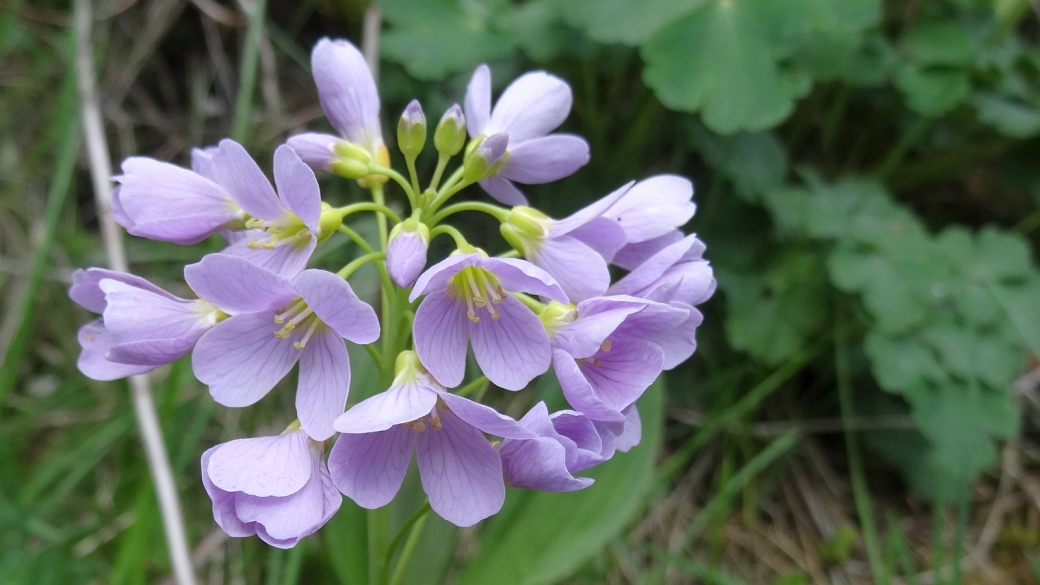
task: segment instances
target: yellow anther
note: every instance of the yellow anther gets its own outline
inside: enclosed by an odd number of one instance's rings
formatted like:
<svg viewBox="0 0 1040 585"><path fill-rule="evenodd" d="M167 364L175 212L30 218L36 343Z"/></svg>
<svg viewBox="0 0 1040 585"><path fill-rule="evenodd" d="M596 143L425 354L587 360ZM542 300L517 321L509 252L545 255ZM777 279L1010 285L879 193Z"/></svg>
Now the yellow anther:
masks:
<svg viewBox="0 0 1040 585"><path fill-rule="evenodd" d="M474 323L478 323L479 319L473 310L468 310L467 312L467 316L470 321Z"/></svg>
<svg viewBox="0 0 1040 585"><path fill-rule="evenodd" d="M604 340L600 346L600 349L604 352L608 352L611 350L612 346L612 342L609 340Z"/></svg>
<svg viewBox="0 0 1040 585"><path fill-rule="evenodd" d="M255 250L260 248L260 244L257 239L252 239L246 244L249 249Z"/></svg>
<svg viewBox="0 0 1040 585"><path fill-rule="evenodd" d="M442 430L443 426L442 422L436 414L432 414L430 417L430 422L431 426L434 430L438 431Z"/></svg>
<svg viewBox="0 0 1040 585"><path fill-rule="evenodd" d="M251 218L245 222L245 227L253 229L261 229L265 226L265 222L263 220L255 218Z"/></svg>
<svg viewBox="0 0 1040 585"><path fill-rule="evenodd" d="M600 359L599 358L595 358L592 360L594 365L598 367L602 365L602 363Z"/></svg>
<svg viewBox="0 0 1040 585"><path fill-rule="evenodd" d="M411 425L412 429L417 432L423 432L427 429L423 421L420 419L415 421Z"/></svg>

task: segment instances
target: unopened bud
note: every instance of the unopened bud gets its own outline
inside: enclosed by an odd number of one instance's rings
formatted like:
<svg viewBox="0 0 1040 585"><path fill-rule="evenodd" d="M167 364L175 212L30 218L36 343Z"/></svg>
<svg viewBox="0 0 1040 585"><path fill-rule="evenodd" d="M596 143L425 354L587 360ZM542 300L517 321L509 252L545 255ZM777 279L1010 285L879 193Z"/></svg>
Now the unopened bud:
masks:
<svg viewBox="0 0 1040 585"><path fill-rule="evenodd" d="M411 287L426 266L430 237L429 230L426 225L412 218L410 218L394 227L389 237L386 254L386 266L391 278L395 284L404 288Z"/></svg>
<svg viewBox="0 0 1040 585"><path fill-rule="evenodd" d="M439 154L446 156L453 156L461 151L466 139L466 129L465 118L460 107L456 103L446 111L437 126L434 137L434 145Z"/></svg>
<svg viewBox="0 0 1040 585"><path fill-rule="evenodd" d="M500 133L483 138L465 158L463 174L465 179L471 183L480 181L494 175L504 160L509 140L508 134Z"/></svg>
<svg viewBox="0 0 1040 585"><path fill-rule="evenodd" d="M365 148L353 143L342 141L336 144L333 149L336 155L330 166L331 173L350 179L359 179L368 175L372 157L370 153Z"/></svg>
<svg viewBox="0 0 1040 585"><path fill-rule="evenodd" d="M546 238L552 221L547 215L533 208L526 206L516 206L511 209L500 226L500 233L512 247L523 255L529 257Z"/></svg>
<svg viewBox="0 0 1040 585"><path fill-rule="evenodd" d="M414 159L423 149L427 135L427 127L425 117L419 102L413 99L405 109L399 121L397 131L398 147L407 158Z"/></svg>

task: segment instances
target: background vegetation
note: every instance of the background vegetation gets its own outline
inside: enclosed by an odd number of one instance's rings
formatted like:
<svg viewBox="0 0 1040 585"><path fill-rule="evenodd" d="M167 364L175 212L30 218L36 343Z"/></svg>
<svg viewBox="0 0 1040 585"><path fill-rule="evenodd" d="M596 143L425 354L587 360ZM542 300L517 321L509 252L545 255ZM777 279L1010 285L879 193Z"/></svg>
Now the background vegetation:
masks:
<svg viewBox="0 0 1040 585"><path fill-rule="evenodd" d="M530 190L536 205L560 217L627 181L668 171L693 177L699 210L690 227L706 241L721 290L708 305L695 359L672 372L640 402L647 428L641 447L601 468L594 488L568 496L510 492L505 511L475 530L459 530L431 517L405 582L511 583L1031 583L1040 575L1040 394L1040 273L1035 259L1040 213L1040 4L1016 0L383 0L380 84L388 128L409 99L418 96L431 120L462 97L473 66L489 61L498 90L522 71L542 67L570 81L576 98L566 129L589 139L593 162L565 181ZM81 142L70 6L58 0L4 0L0 5L0 583L155 583L169 574L161 526L125 383L95 384L77 373L75 329L89 318L65 298L71 269L104 263ZM309 47L325 34L359 41L366 4L357 0L238 0L102 0L95 4L94 47L106 128L115 161L136 153L187 165L189 149L233 134L264 162L289 133L326 126L309 73ZM292 392L277 393L244 412L215 406L183 360L155 374L156 393L202 581L217 583L365 583L370 569L362 512L348 502L329 526L291 551L272 550L255 539L227 540L215 525L199 478L198 456L213 443L284 427ZM187 248L127 238L133 270L177 290L182 265L220 247L216 240ZM361 353L356 359L352 402L378 391ZM515 414L536 397L554 395L545 378L507 405ZM355 254L344 238L321 249L330 263ZM360 195L339 181L326 181L326 196L345 201ZM405 494L392 512L402 525L419 503ZM493 227L472 219L491 247L502 246Z"/></svg>

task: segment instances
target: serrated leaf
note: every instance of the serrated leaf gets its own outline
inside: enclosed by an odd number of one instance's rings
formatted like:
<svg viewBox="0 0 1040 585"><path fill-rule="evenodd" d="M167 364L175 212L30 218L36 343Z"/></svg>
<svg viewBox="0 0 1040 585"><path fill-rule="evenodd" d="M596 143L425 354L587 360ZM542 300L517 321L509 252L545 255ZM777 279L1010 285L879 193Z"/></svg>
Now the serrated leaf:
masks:
<svg viewBox="0 0 1040 585"><path fill-rule="evenodd" d="M1033 107L993 94L983 94L975 98L974 102L979 120L989 125L1005 136L1021 139L1029 138L1040 132L1040 111Z"/></svg>
<svg viewBox="0 0 1040 585"><path fill-rule="evenodd" d="M463 3L450 0L381 0L380 5L386 18L393 26L382 34L380 45L383 55L404 65L410 74L421 79L441 79L449 74L470 70L483 62L509 57L516 47L511 38L493 27L491 23L497 11L509 9L508 5L498 0L475 1Z"/></svg>
<svg viewBox="0 0 1040 585"><path fill-rule="evenodd" d="M887 391L908 396L930 385L944 383L948 380L948 376L937 360L934 354L924 345L908 337L894 337L872 332L865 339L864 347L871 360L875 377L881 386Z"/></svg>
<svg viewBox="0 0 1040 585"><path fill-rule="evenodd" d="M902 37L900 46L907 58L917 64L927 66L969 66L973 62L975 54L975 41L962 25L948 20L919 22Z"/></svg>
<svg viewBox="0 0 1040 585"><path fill-rule="evenodd" d="M779 11L775 21L783 24L784 36L793 43L790 53L792 59L818 79L830 79L838 76L844 71L861 41L861 33L878 22L880 15L880 2L876 0L846 0L839 2L827 0L790 0L786 2L773 4Z"/></svg>
<svg viewBox="0 0 1040 585"><path fill-rule="evenodd" d="M1021 278L1030 274L1033 270L1029 245L1022 236L990 227L981 230L977 237L977 269L983 271L991 279L997 280Z"/></svg>
<svg viewBox="0 0 1040 585"><path fill-rule="evenodd" d="M937 117L951 110L960 104L967 98L970 87L968 73L962 70L925 68L909 65L901 68L896 75L896 84L905 97L909 108L926 117Z"/></svg>
<svg viewBox="0 0 1040 585"><path fill-rule="evenodd" d="M762 20L770 8L770 0L743 0L738 2L708 1L661 30L642 47L642 55L645 62L644 79L665 105L673 109L701 113L705 125L722 134L767 129L779 123L791 112L794 100L805 87L779 69L775 47L769 43L769 32Z"/></svg>
<svg viewBox="0 0 1040 585"><path fill-rule="evenodd" d="M588 489L569 493L554 493L510 490L503 510L489 520L479 537L479 553L468 563L457 581L458 585L532 585L553 583L569 575L609 542L642 506L653 481L653 463L660 440L660 425L662 413L663 383L659 381L650 387L638 403L643 423L643 437L640 444L627 453L619 453L610 461L587 473L597 481Z"/></svg>
<svg viewBox="0 0 1040 585"><path fill-rule="evenodd" d="M640 45L665 25L709 0L643 0L639 1L627 0L563 0L562 5L564 18L572 26L584 31L590 38L603 43L621 43L629 45Z"/></svg>
<svg viewBox="0 0 1040 585"><path fill-rule="evenodd" d="M1040 297L1040 275L1033 273L1020 282L1006 283L989 283L989 287L1000 305L1007 315L1014 328L1029 348L1033 356L1040 356L1040 312L1037 308Z"/></svg>

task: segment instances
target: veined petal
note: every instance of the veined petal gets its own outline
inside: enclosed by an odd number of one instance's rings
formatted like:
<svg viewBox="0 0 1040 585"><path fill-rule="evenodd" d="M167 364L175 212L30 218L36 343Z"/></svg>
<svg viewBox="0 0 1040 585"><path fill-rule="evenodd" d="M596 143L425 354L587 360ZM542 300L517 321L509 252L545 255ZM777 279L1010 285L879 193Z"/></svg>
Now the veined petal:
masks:
<svg viewBox="0 0 1040 585"><path fill-rule="evenodd" d="M540 320L532 311L511 295L505 295L496 307L501 317L494 319L485 312L481 312L477 323L469 323L474 355L481 369L491 382L502 388L510 390L521 390L533 379L547 370L551 361L551 355L548 337ZM461 382L461 366L457 382L445 386L454 386ZM430 368L423 359L423 364ZM418 313L415 320L418 324Z"/></svg>
<svg viewBox="0 0 1040 585"><path fill-rule="evenodd" d="M627 270L634 270L664 248L683 240L684 236L677 228L662 236L641 242L627 244L614 255L612 263Z"/></svg>
<svg viewBox="0 0 1040 585"><path fill-rule="evenodd" d="M348 283L338 276L324 270L308 269L300 273L293 281L295 286L306 303L322 321L342 337L358 344L367 344L376 341L380 334L380 324L373 308L357 297Z"/></svg>
<svg viewBox="0 0 1040 585"><path fill-rule="evenodd" d="M489 434L505 438L524 439L538 436L510 417L500 413L493 408L470 400L464 397L443 391L438 393L441 398L457 417L476 428Z"/></svg>
<svg viewBox="0 0 1040 585"><path fill-rule="evenodd" d="M343 412L348 395L351 377L349 356L341 336L328 327L319 325L301 352L299 378L295 400L298 418L304 431L315 441L325 441L334 434L333 422Z"/></svg>
<svg viewBox="0 0 1040 585"><path fill-rule="evenodd" d="M627 275L616 282L608 290L609 294L638 296L659 281L666 271L682 259L689 250L696 246L698 241L696 236L691 235L678 242L668 246L648 259Z"/></svg>
<svg viewBox="0 0 1040 585"><path fill-rule="evenodd" d="M388 390L371 397L355 405L339 416L334 423L335 430L345 434L360 434L373 433L386 430L394 426L413 421L429 414L433 409L437 400L437 393L419 380L392 385Z"/></svg>
<svg viewBox="0 0 1040 585"><path fill-rule="evenodd" d="M99 286L101 280L106 279L115 280L140 289L164 296L172 300L182 300L144 279L136 275L99 268L91 268L84 270L78 269L73 272L72 279L73 284L69 290L69 297L75 302L86 309L96 313L102 313L106 307L105 294Z"/></svg>
<svg viewBox="0 0 1040 585"><path fill-rule="evenodd" d="M621 434L615 436L615 443L616 449L623 452L627 452L641 441L641 432L642 428L640 416L636 406L632 405L625 411L626 419L624 430Z"/></svg>
<svg viewBox="0 0 1040 585"><path fill-rule="evenodd" d="M504 178L524 184L539 184L554 181L570 175L589 162L589 145L583 138L568 134L552 134L520 142L518 139L512 139L509 148L509 159L499 174Z"/></svg>
<svg viewBox="0 0 1040 585"><path fill-rule="evenodd" d="M192 148L191 153L191 170L201 176L215 182L215 174L213 170L213 157L218 147L211 146L202 148Z"/></svg>
<svg viewBox="0 0 1040 585"><path fill-rule="evenodd" d="M587 223L572 230L567 234L587 245L598 253L607 262L614 260L616 254L626 246L626 238L624 230L615 221L602 217L591 220Z"/></svg>
<svg viewBox="0 0 1040 585"><path fill-rule="evenodd" d="M549 438L538 438L526 441L507 456L503 456L505 476L510 485L515 487L553 492L566 492L579 490L589 486L595 481L590 478L574 478L566 467L566 451L563 445Z"/></svg>
<svg viewBox="0 0 1040 585"><path fill-rule="evenodd" d="M613 192L607 195L567 217L554 222L549 235L555 236L564 235L576 229L601 216L634 185L636 181L630 181Z"/></svg>
<svg viewBox="0 0 1040 585"><path fill-rule="evenodd" d="M196 243L218 231L227 223L239 217L240 209L223 187L204 177L181 167L143 157L132 157L122 161L123 174L114 178L120 183L118 203L121 212L116 218L130 219L132 224L123 224L133 235L182 244Z"/></svg>
<svg viewBox="0 0 1040 585"><path fill-rule="evenodd" d="M113 344L111 337L105 328L102 319L98 319L85 325L79 329L77 337L82 349L77 361L77 368L90 379L101 381L110 381L145 373L156 368L152 365L131 365L112 362L105 358Z"/></svg>
<svg viewBox="0 0 1040 585"><path fill-rule="evenodd" d="M584 374L575 359L564 351L558 349L553 351L553 366L565 397L570 405L590 418L599 421L620 423L624 422L624 416L616 409L612 408L598 396L596 390Z"/></svg>
<svg viewBox="0 0 1040 585"><path fill-rule="evenodd" d="M480 260L479 265L495 275L499 282L505 290L516 292L525 292L563 302L568 300L563 290L552 276L543 269L525 260L510 258L499 258L491 257Z"/></svg>
<svg viewBox="0 0 1040 585"><path fill-rule="evenodd" d="M218 445L206 450L201 456L202 479L204 487L212 502L212 509L215 521L225 533L232 537L247 537L256 533L255 524L242 522L238 517L235 510L235 493L228 492L215 486L209 478L208 468L210 457L222 445Z"/></svg>
<svg viewBox="0 0 1040 585"><path fill-rule="evenodd" d="M108 360L126 364L131 364L154 367L170 363L190 352L201 335L206 331L204 327L184 335L172 338L141 340L137 341L114 343L105 356Z"/></svg>
<svg viewBox="0 0 1040 585"><path fill-rule="evenodd" d="M570 86L559 78L541 71L536 71L524 74L512 82L506 89L495 104L488 126L483 133L491 134L501 132L509 133L512 141L516 143L546 135L561 124L569 113L572 103L572 96Z"/></svg>
<svg viewBox="0 0 1040 585"><path fill-rule="evenodd" d="M341 136L368 149L373 149L383 144L379 122L380 102L375 82L363 56L354 45L345 40L330 40L324 37L314 47L311 57L312 70L322 108L332 125Z"/></svg>
<svg viewBox="0 0 1040 585"><path fill-rule="evenodd" d="M275 436L237 439L216 447L210 457L207 469L208 476L216 487L229 492L240 492L259 497L284 497L300 491L312 477L313 460L306 433L297 431Z"/></svg>
<svg viewBox="0 0 1040 585"><path fill-rule="evenodd" d="M504 503L505 491L500 456L479 431L447 410L438 411L441 429L429 427L417 437L417 461L424 490L429 497L431 507L438 515L460 527L470 526L498 512Z"/></svg>
<svg viewBox="0 0 1040 585"><path fill-rule="evenodd" d="M573 237L567 235L545 241L537 249L528 260L552 275L571 302L576 302L604 294L610 284L610 274L606 261L596 251Z"/></svg>
<svg viewBox="0 0 1040 585"><path fill-rule="evenodd" d="M579 368L594 390L598 399L609 408L620 412L635 402L656 378L661 374L664 363L664 352L655 344L643 340L622 338L612 340L611 348L607 351L602 350L589 359L578 362ZM579 410L585 412L581 407L573 405ZM591 417L596 418L590 413L586 413Z"/></svg>
<svg viewBox="0 0 1040 585"><path fill-rule="evenodd" d="M255 218L267 220L280 220L288 210L279 200L274 188L253 159L240 144L230 139L223 139L213 156L213 172L218 183L225 188L246 213Z"/></svg>
<svg viewBox="0 0 1040 585"><path fill-rule="evenodd" d="M208 254L198 263L185 266L184 277L187 283L198 296L215 305L225 312L231 314L266 311L279 309L300 296L290 281L276 273L255 264L241 257L224 254Z"/></svg>
<svg viewBox="0 0 1040 585"><path fill-rule="evenodd" d="M113 344L109 358L120 362L155 366L168 363L187 353L201 335L215 324L215 317L212 306L201 302L176 299L132 286L119 281L105 279L100 281L99 286L105 292L107 305L104 312L105 326L112 338Z"/></svg>
<svg viewBox="0 0 1040 585"><path fill-rule="evenodd" d="M290 209L312 232L316 232L318 228L318 222L321 211L321 197L318 184L313 171L291 147L283 144L276 149L274 156L274 175L279 197L284 207Z"/></svg>
<svg viewBox="0 0 1040 585"><path fill-rule="evenodd" d="M599 297L583 301L575 307L579 317L574 321L563 325L556 329L551 340L554 347L562 349L575 358L588 357L599 351L601 345L630 315L642 311L649 302L631 297Z"/></svg>
<svg viewBox="0 0 1040 585"><path fill-rule="evenodd" d="M602 439L592 420L581 413L573 411L558 411L551 416L551 423L559 435L574 442L575 446L572 453L568 453L567 462L567 469L572 473L578 473L605 461L603 454L603 444Z"/></svg>
<svg viewBox="0 0 1040 585"><path fill-rule="evenodd" d="M218 324L199 339L192 356L192 364L196 377L203 383L208 385L213 399L224 406L235 407L248 406L258 401L272 389L289 371L297 361L301 352L292 345L302 337L301 329L297 329L286 339L278 339L275 334L282 326L274 323L274 312L235 315Z"/></svg>
<svg viewBox="0 0 1040 585"><path fill-rule="evenodd" d="M629 243L636 243L663 236L686 223L694 215L696 207L691 200L693 193L692 183L684 177L673 175L659 175L641 181L631 188L604 216L615 220L624 228Z"/></svg>
<svg viewBox="0 0 1040 585"><path fill-rule="evenodd" d="M524 205L528 204L527 198L509 180L499 176L494 176L479 182L479 185L493 198L501 203L511 206Z"/></svg>
<svg viewBox="0 0 1040 585"><path fill-rule="evenodd" d="M379 508L389 503L398 492L405 477L415 441L415 433L402 426L396 426L384 431L365 434L343 434L337 440L329 455L328 467L332 478L337 488L361 507L369 509Z"/></svg>
<svg viewBox="0 0 1040 585"><path fill-rule="evenodd" d="M265 533L276 541L296 540L310 534L320 525L324 510L324 501L320 476L316 468L309 480L299 491L284 497L256 497L241 493L236 495L236 513L241 520L248 522L256 522L258 526L262 526ZM296 543L292 542L289 547Z"/></svg>
<svg viewBox="0 0 1040 585"><path fill-rule="evenodd" d="M312 233L309 238L270 249L260 246L250 245L254 238L245 238L232 243L222 251L223 254L241 257L261 267L276 273L286 278L291 278L295 276L306 267L307 263L317 244L317 239ZM258 236L265 237L264 232L259 232Z"/></svg>
<svg viewBox="0 0 1040 585"><path fill-rule="evenodd" d="M459 299L443 291L430 293L422 302L415 313L413 329L415 348L421 363L434 377L439 383L446 387L456 387L462 382L465 372L466 351L469 323L465 307Z"/></svg>
<svg viewBox="0 0 1040 585"><path fill-rule="evenodd" d="M485 64L481 64L475 71L467 87L464 104L464 111L469 137L475 138L484 133L491 115L491 77L489 67Z"/></svg>
<svg viewBox="0 0 1040 585"><path fill-rule="evenodd" d="M288 138L286 144L295 151L302 161L315 170L330 171L332 163L336 157L334 150L335 145L343 140L337 136L321 133L301 133Z"/></svg>

